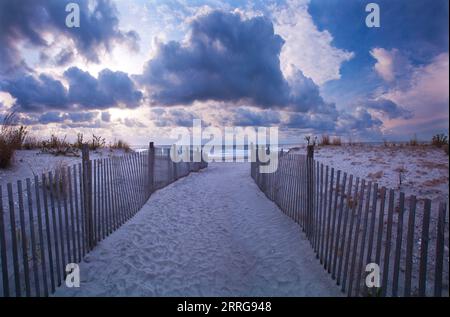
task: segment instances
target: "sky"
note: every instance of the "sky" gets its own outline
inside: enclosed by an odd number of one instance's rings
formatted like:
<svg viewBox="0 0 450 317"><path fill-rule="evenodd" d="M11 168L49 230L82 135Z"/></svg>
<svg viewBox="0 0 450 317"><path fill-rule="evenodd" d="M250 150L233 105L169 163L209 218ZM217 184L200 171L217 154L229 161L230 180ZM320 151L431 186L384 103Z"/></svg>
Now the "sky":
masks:
<svg viewBox="0 0 450 317"><path fill-rule="evenodd" d="M234 1L208 0L77 0L0 0L0 116L15 110L19 123L27 125L35 136L48 136L54 132L72 139L79 133L102 135L109 140L122 138L133 144L145 144L151 140L161 144L170 142L170 133L177 127L192 127L193 119L201 119L203 126L279 127L281 142L302 143L304 135L323 135L340 136L345 141L404 141L416 137L421 140L428 140L436 133L449 133L449 67L448 0L373 0L380 7L380 28L369 28L366 24L366 5L373 1L355 0L276 0ZM66 27L66 5L71 2L80 5L80 28Z"/></svg>

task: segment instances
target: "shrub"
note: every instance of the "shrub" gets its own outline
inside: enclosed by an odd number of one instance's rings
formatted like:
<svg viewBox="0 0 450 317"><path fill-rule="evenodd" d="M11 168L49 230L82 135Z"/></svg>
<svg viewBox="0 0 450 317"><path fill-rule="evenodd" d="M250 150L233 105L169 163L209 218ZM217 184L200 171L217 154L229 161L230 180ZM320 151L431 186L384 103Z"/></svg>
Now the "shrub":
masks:
<svg viewBox="0 0 450 317"><path fill-rule="evenodd" d="M16 118L14 112L6 115L3 120L0 131L0 168L5 168L9 166L16 150L20 149L25 138L27 134L27 128L24 126L17 126L15 123Z"/></svg>
<svg viewBox="0 0 450 317"><path fill-rule="evenodd" d="M41 152L51 154L57 156L61 155L64 156L78 156L78 149L68 142L66 141L66 137L62 138L59 137L53 134L52 134L49 140L46 140L42 141L41 146Z"/></svg>
<svg viewBox="0 0 450 317"><path fill-rule="evenodd" d="M414 134L414 137L410 140L408 144L411 146L418 146L419 144L418 139L417 141L417 136L418 135Z"/></svg>
<svg viewBox="0 0 450 317"><path fill-rule="evenodd" d="M41 148L42 144L41 143L36 137L30 135L26 137L22 145L22 149L28 150L32 150Z"/></svg>
<svg viewBox="0 0 450 317"><path fill-rule="evenodd" d="M320 145L325 146L332 144L330 142L330 137L327 135L325 134L321 136L321 140Z"/></svg>
<svg viewBox="0 0 450 317"><path fill-rule="evenodd" d="M432 137L432 145L433 145L440 148L441 147L445 145L448 145L448 139L446 135L444 134L436 134L436 135Z"/></svg>
<svg viewBox="0 0 450 317"><path fill-rule="evenodd" d="M67 172L68 172L67 168L68 168L67 164L63 160L59 160L52 168L53 175L51 183L49 178L46 180L45 187L50 191L56 192L58 190L61 198L67 197L68 193L69 186L67 178L68 176Z"/></svg>
<svg viewBox="0 0 450 317"><path fill-rule="evenodd" d="M89 147L91 150L95 150L99 149L104 148L106 143L105 138L100 137L102 136L97 136L93 134L92 136L92 140L90 144L89 143Z"/></svg>
<svg viewBox="0 0 450 317"><path fill-rule="evenodd" d="M130 152L131 150L131 149L130 145L126 142L120 139L118 140L116 140L109 146L111 150L116 149L120 149L125 151L126 152Z"/></svg>
<svg viewBox="0 0 450 317"><path fill-rule="evenodd" d="M83 141L84 138L83 133L78 133L77 136L77 140L74 144L74 148L75 147L79 149L82 149Z"/></svg>

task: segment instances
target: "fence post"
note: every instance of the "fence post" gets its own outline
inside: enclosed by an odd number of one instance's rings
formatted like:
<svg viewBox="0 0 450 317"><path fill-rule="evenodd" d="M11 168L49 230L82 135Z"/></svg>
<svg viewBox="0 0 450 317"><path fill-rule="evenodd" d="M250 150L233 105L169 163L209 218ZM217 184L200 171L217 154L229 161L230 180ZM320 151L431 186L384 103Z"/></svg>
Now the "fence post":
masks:
<svg viewBox="0 0 450 317"><path fill-rule="evenodd" d="M148 181L149 197L152 192L153 192L154 188L154 169L155 157L155 153L154 142L150 142L149 144L148 167Z"/></svg>
<svg viewBox="0 0 450 317"><path fill-rule="evenodd" d="M178 178L177 167L177 163L174 161L172 161L173 178L175 182ZM174 145L173 143L172 148L174 155L178 155L177 151L179 150L177 148L175 143Z"/></svg>
<svg viewBox="0 0 450 317"><path fill-rule="evenodd" d="M314 183L313 179L314 175L314 145L307 145L307 160L306 179L307 185L306 183L307 189L306 203L307 213L306 211L307 219L307 228L306 232L310 238L313 233L314 228L311 226L314 222L313 218L313 214L314 206L313 207L314 199Z"/></svg>
<svg viewBox="0 0 450 317"><path fill-rule="evenodd" d="M95 242L93 238L94 234L92 207L92 203L93 199L92 194L92 166L89 155L89 147L87 143L82 145L82 159L83 177L82 181L83 185L84 204L84 208L86 227L86 236L87 244L90 250L95 246Z"/></svg>

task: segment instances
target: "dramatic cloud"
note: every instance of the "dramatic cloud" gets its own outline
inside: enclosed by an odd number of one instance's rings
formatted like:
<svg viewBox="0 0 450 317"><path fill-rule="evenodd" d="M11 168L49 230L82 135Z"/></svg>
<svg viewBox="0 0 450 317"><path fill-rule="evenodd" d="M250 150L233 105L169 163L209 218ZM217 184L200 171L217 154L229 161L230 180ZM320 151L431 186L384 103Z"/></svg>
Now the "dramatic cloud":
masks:
<svg viewBox="0 0 450 317"><path fill-rule="evenodd" d="M143 96L141 92L135 89L135 86L127 74L119 71L115 72L108 69L102 70L99 74L98 79L83 71L75 67L67 69L64 75L69 83L68 100L70 104L78 104L85 107L101 109L123 104L130 108L136 108Z"/></svg>
<svg viewBox="0 0 450 317"><path fill-rule="evenodd" d="M55 60L55 64L58 66L64 66L68 64L73 60L75 55L73 51L67 49L63 49L56 55Z"/></svg>
<svg viewBox="0 0 450 317"><path fill-rule="evenodd" d="M413 114L407 123L400 125L403 126L408 125L413 128L416 125L424 127L428 126L427 137L435 133L436 129L439 131L448 131L449 105L449 57L448 53L443 53L438 55L429 63L425 65L414 67L411 71L408 77L398 83L380 95L380 97L394 102L401 105ZM399 125L398 119L391 122L387 122L387 127L391 128L395 125ZM437 126L436 122L441 122Z"/></svg>
<svg viewBox="0 0 450 317"><path fill-rule="evenodd" d="M114 72L106 68L100 72L98 78L94 77L87 72L83 71L73 66L64 72L64 76L69 85L69 90L65 88L61 81L54 79L48 75L42 74L37 77L30 75L18 78L14 80L6 80L0 83L0 90L8 92L12 97L16 98L16 103L19 111L28 112L36 112L48 110L64 110L103 109L123 105L128 108L134 108L138 106L143 97L142 93L136 89L134 84L127 74L119 71Z"/></svg>
<svg viewBox="0 0 450 317"><path fill-rule="evenodd" d="M190 104L195 101L213 101L236 102L243 100L255 106L263 108L285 108L297 111L306 111L316 108L327 108L318 91L318 87L298 70L293 77L292 84L288 83L281 72L279 56L284 40L275 34L271 21L263 17L243 19L240 15L218 11L213 11L195 18L192 22L189 38L183 43L173 41L160 45L156 56L148 62L142 75L137 78L147 88L154 103L166 105Z"/></svg>
<svg viewBox="0 0 450 317"><path fill-rule="evenodd" d="M153 108L152 112L154 116L153 120L154 124L158 127L172 127L176 126L183 127L192 127L194 118L195 119L201 118L192 111L188 111L182 108L165 109L163 108Z"/></svg>
<svg viewBox="0 0 450 317"><path fill-rule="evenodd" d="M242 20L239 15L215 11L193 20L190 38L185 45L172 41L166 44L161 44L157 56L147 63L141 82L150 86L153 92L152 96L155 101L168 105L208 100L233 101L248 98L256 103L267 107L279 104L285 104L288 100L279 100L287 95L288 88L280 70L278 55L283 44L282 38L274 34L272 23L264 18L256 18L249 20Z"/></svg>
<svg viewBox="0 0 450 317"><path fill-rule="evenodd" d="M67 94L66 89L61 82L45 74L42 74L37 77L30 75L18 77L17 79L0 82L0 90L7 92L13 97L17 99L17 104L20 111L29 112L35 112L42 111L42 109L64 109L67 105Z"/></svg>
<svg viewBox="0 0 450 317"><path fill-rule="evenodd" d="M365 108L374 110L386 116L390 119L401 118L408 119L412 117L412 113L409 111L401 107L391 100L389 100L382 98L378 98L380 99L366 101Z"/></svg>
<svg viewBox="0 0 450 317"><path fill-rule="evenodd" d="M343 50L337 48L332 45L333 37L327 30L319 31L308 11L308 7L309 1L303 0L289 0L286 4L276 7L273 13L275 32L283 37L285 43L282 49L280 58L283 72L287 78L291 77L292 73L300 69L305 75L313 80L316 84L321 85L328 81L341 78L340 68L343 63L352 59L353 53Z"/></svg>
<svg viewBox="0 0 450 317"><path fill-rule="evenodd" d="M284 125L289 128L314 130L317 132L326 132L330 133L330 132L334 131L336 124L335 120L329 116L325 115L321 115L300 113L290 113L288 119Z"/></svg>
<svg viewBox="0 0 450 317"><path fill-rule="evenodd" d="M79 124L81 123L86 124L90 124L98 117L99 113L95 111L89 112L70 112L68 113L56 111L51 111L41 114L30 114L20 115L20 122L29 125L42 124L44 125L52 123L69 124Z"/></svg>
<svg viewBox="0 0 450 317"><path fill-rule="evenodd" d="M374 68L378 75L388 82L391 82L405 74L409 73L411 66L408 61L408 59L404 56L396 49L388 50L381 48L375 48L370 51L370 53L377 61Z"/></svg>
<svg viewBox="0 0 450 317"><path fill-rule="evenodd" d="M94 1L84 0L75 1L80 6L80 28L68 28L65 24L66 13L65 8L67 4L74 1L68 0L37 0L29 1L1 0L0 5L0 61L0 73L13 71L24 66L22 57L19 51L19 47L22 42L35 47L44 49L56 42L60 36L70 39L75 47L78 53L93 62L100 62L98 52L103 49L109 51L114 42L125 42L135 48L138 37L135 31L125 32L118 29L119 21L115 6L108 0L98 0ZM52 34L53 39L49 40L45 35ZM64 56L59 56L59 62L64 61Z"/></svg>
<svg viewBox="0 0 450 317"><path fill-rule="evenodd" d="M280 116L279 112L271 110L259 110L255 111L247 107L239 107L233 111L232 116L232 125L245 127L248 126L269 126L276 125L280 123Z"/></svg>
<svg viewBox="0 0 450 317"><path fill-rule="evenodd" d="M366 109L358 106L352 114L347 113L343 113L340 115L336 125L336 132L339 134L343 134L352 132L358 134L365 134L370 131L379 133L378 132L383 123L382 121L372 116Z"/></svg>

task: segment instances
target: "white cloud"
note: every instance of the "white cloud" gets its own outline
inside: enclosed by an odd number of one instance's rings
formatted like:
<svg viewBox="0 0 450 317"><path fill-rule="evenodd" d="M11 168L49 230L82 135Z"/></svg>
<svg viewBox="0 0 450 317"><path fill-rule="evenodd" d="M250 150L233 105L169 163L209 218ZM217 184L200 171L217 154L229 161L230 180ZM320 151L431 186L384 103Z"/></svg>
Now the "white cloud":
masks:
<svg viewBox="0 0 450 317"><path fill-rule="evenodd" d="M286 78L290 78L295 73L296 69L300 69L306 76L311 78L316 84L321 85L330 80L340 79L340 68L343 63L351 59L355 55L351 52L345 51L332 46L333 37L327 30L319 31L308 11L309 0L288 0L286 5L279 7L274 7L273 12L274 24L275 32L283 37L285 41L280 57L282 70Z"/></svg>
<svg viewBox="0 0 450 317"><path fill-rule="evenodd" d="M377 61L374 67L375 70L381 78L388 82L391 82L403 75L409 73L411 66L407 58L400 53L397 49L388 50L381 48L375 48L370 51L370 53Z"/></svg>
<svg viewBox="0 0 450 317"><path fill-rule="evenodd" d="M402 105L414 114L412 120L389 120L385 122L385 127L389 129L396 126L403 127L413 127L416 125L423 125L430 124L429 129L437 129L448 128L449 108L449 55L448 52L437 55L428 65L412 67L407 77L396 83L394 87L383 93L380 97L391 100L398 104ZM435 127L432 123L438 121L445 122L445 126Z"/></svg>

